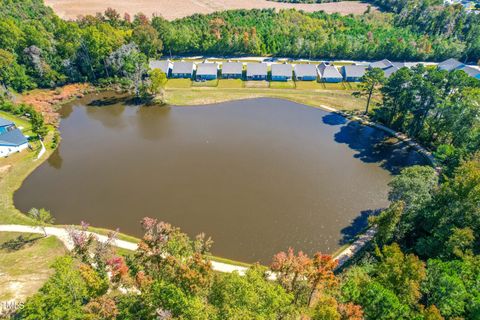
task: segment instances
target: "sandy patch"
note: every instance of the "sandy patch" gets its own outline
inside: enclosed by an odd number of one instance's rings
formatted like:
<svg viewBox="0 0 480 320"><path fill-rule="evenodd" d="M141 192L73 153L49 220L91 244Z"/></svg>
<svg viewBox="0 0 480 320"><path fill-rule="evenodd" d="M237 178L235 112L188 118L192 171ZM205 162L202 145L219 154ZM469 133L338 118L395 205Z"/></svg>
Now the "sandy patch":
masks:
<svg viewBox="0 0 480 320"><path fill-rule="evenodd" d="M367 8L369 4L355 1L314 4L303 4L281 3L264 0L139 0L135 1L125 0L86 0L82 1L74 0L45 0L45 3L53 8L60 17L67 19L74 19L81 15L94 14L98 12L103 12L108 8L113 8L123 15L126 11L131 14L142 12L148 16L156 15L160 15L169 20L185 17L197 13L211 13L217 11L232 9L253 9L274 8L278 9L287 8L293 8L310 12L318 11L322 10L328 13L353 14L362 14Z"/></svg>

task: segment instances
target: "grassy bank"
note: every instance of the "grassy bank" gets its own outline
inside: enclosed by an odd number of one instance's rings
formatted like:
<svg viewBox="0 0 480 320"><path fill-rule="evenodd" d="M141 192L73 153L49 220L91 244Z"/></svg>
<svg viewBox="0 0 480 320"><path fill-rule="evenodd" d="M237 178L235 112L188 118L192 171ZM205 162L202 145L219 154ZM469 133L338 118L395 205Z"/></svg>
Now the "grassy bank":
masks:
<svg viewBox="0 0 480 320"><path fill-rule="evenodd" d="M363 109L365 105L365 99L361 98L356 98L351 95L354 90L344 84L329 84L328 88L322 83L310 82L296 83L296 89L294 83L280 83L270 84L267 82L254 82L255 87L251 86L252 81L244 82L233 80L220 80L217 87L208 87L188 86L188 81L176 82L167 84L166 89L166 95L167 103L181 106L211 104L229 101L264 97L285 99L315 107L329 106L341 110L356 110Z"/></svg>

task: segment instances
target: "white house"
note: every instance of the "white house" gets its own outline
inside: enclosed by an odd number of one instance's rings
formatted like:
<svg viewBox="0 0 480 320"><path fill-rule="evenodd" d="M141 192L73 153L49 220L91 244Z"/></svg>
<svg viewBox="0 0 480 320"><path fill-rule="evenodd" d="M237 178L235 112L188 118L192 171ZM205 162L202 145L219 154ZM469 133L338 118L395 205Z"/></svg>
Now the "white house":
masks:
<svg viewBox="0 0 480 320"><path fill-rule="evenodd" d="M14 123L5 119L0 118L0 157L5 157L13 153L22 151L28 147L28 140L18 128L17 129Z"/></svg>

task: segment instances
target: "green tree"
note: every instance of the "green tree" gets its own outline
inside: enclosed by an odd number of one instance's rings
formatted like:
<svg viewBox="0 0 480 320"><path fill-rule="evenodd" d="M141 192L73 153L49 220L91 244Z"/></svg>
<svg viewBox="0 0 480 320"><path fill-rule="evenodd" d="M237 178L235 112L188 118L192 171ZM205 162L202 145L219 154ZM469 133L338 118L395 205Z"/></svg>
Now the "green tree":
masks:
<svg viewBox="0 0 480 320"><path fill-rule="evenodd" d="M404 204L402 201L398 201L391 204L388 208L384 210L377 216L369 216L369 224L377 228L377 232L375 236L376 241L380 245L385 245L398 236L398 229L401 218L404 211Z"/></svg>
<svg viewBox="0 0 480 320"><path fill-rule="evenodd" d="M83 278L75 265L73 258L69 256L66 256L58 259L53 266L55 272L38 292L38 293L27 299L24 306L19 311L17 315L19 319L33 320L42 319L48 320L65 319L82 319L84 314L82 307L83 303L89 299L88 291Z"/></svg>
<svg viewBox="0 0 480 320"><path fill-rule="evenodd" d="M48 131L48 129L45 124L44 121L42 114L32 109L29 112L30 120L32 127L32 132L38 135L39 138L42 139L47 135Z"/></svg>
<svg viewBox="0 0 480 320"><path fill-rule="evenodd" d="M156 29L155 29L149 24L141 24L133 29L132 35L132 39L138 46L140 51L148 57L151 58L157 58L160 56L163 49L163 44Z"/></svg>
<svg viewBox="0 0 480 320"><path fill-rule="evenodd" d="M47 233L45 227L50 224L54 223L55 220L49 211L45 209L39 209L33 208L29 210L28 215L30 217L35 221L36 225L42 228L45 237L47 237Z"/></svg>
<svg viewBox="0 0 480 320"><path fill-rule="evenodd" d="M371 101L373 95L379 91L380 87L384 82L385 78L383 70L378 68L374 68L366 71L363 77L362 75L361 82L359 85L359 91L353 93L353 95L357 97L366 96L367 98L367 102L365 112L365 114L368 114Z"/></svg>
<svg viewBox="0 0 480 320"><path fill-rule="evenodd" d="M381 252L377 251L381 261L374 266L374 271L375 279L385 287L394 292L399 299L410 306L415 306L421 297L420 286L422 282L426 277L425 264L416 256L412 254L404 254L396 243L389 246L384 246Z"/></svg>
<svg viewBox="0 0 480 320"><path fill-rule="evenodd" d="M238 273L220 274L216 276L209 298L211 302L218 310L219 319L274 319L285 318L291 315L294 311L292 304L294 298L292 294L287 292L279 285L267 279L266 269L257 265L247 270L244 276L239 275Z"/></svg>

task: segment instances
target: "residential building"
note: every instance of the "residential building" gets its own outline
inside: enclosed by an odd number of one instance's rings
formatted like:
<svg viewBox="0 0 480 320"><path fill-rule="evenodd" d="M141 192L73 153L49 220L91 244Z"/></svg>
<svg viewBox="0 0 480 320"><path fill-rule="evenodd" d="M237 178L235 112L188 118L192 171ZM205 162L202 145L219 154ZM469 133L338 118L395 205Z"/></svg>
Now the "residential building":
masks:
<svg viewBox="0 0 480 320"><path fill-rule="evenodd" d="M472 77L480 80L480 69L477 68L473 66L469 66L455 59L451 58L442 62L437 65L438 69L443 70L450 71L457 70L461 70L465 72L470 76Z"/></svg>
<svg viewBox="0 0 480 320"><path fill-rule="evenodd" d="M169 77L171 73L173 67L173 63L171 61L167 60L151 60L150 62L149 60L149 65L150 69L155 70L153 69L158 69L165 73L167 77Z"/></svg>
<svg viewBox="0 0 480 320"><path fill-rule="evenodd" d="M243 76L243 63L239 62L224 62L222 65L222 71L221 69L222 77L222 78L229 79L241 79Z"/></svg>
<svg viewBox="0 0 480 320"><path fill-rule="evenodd" d="M358 65L346 65L342 67L341 68L341 72L343 76L344 81L351 82L359 82L364 74L365 74L367 68L366 66Z"/></svg>
<svg viewBox="0 0 480 320"><path fill-rule="evenodd" d="M268 71L267 70L267 64L263 63L248 63L247 66L247 80L267 80Z"/></svg>
<svg viewBox="0 0 480 320"><path fill-rule="evenodd" d="M318 77L318 71L316 65L310 64L296 64L294 68L295 78L298 81L316 81Z"/></svg>
<svg viewBox="0 0 480 320"><path fill-rule="evenodd" d="M0 118L0 157L5 157L13 153L22 151L28 147L28 141L21 131L16 127L14 123L5 119Z"/></svg>
<svg viewBox="0 0 480 320"><path fill-rule="evenodd" d="M322 82L335 83L342 82L343 78L343 77L336 67L332 65L328 62L322 62L318 67L318 71Z"/></svg>
<svg viewBox="0 0 480 320"><path fill-rule="evenodd" d="M217 79L218 71L218 64L216 63L202 63L197 65L196 79L197 81L206 80L213 80Z"/></svg>
<svg viewBox="0 0 480 320"><path fill-rule="evenodd" d="M191 62L180 61L178 62L174 62L173 67L171 74L171 77L176 78L190 78L190 80L193 76L193 74L196 69L196 65Z"/></svg>
<svg viewBox="0 0 480 320"><path fill-rule="evenodd" d="M464 66L464 64L457 60L452 58L451 58L442 62L437 65L438 69L442 70L451 71L460 68Z"/></svg>
<svg viewBox="0 0 480 320"><path fill-rule="evenodd" d="M293 68L291 64L272 64L271 67L271 80L274 81L288 81L292 80L293 76Z"/></svg>

